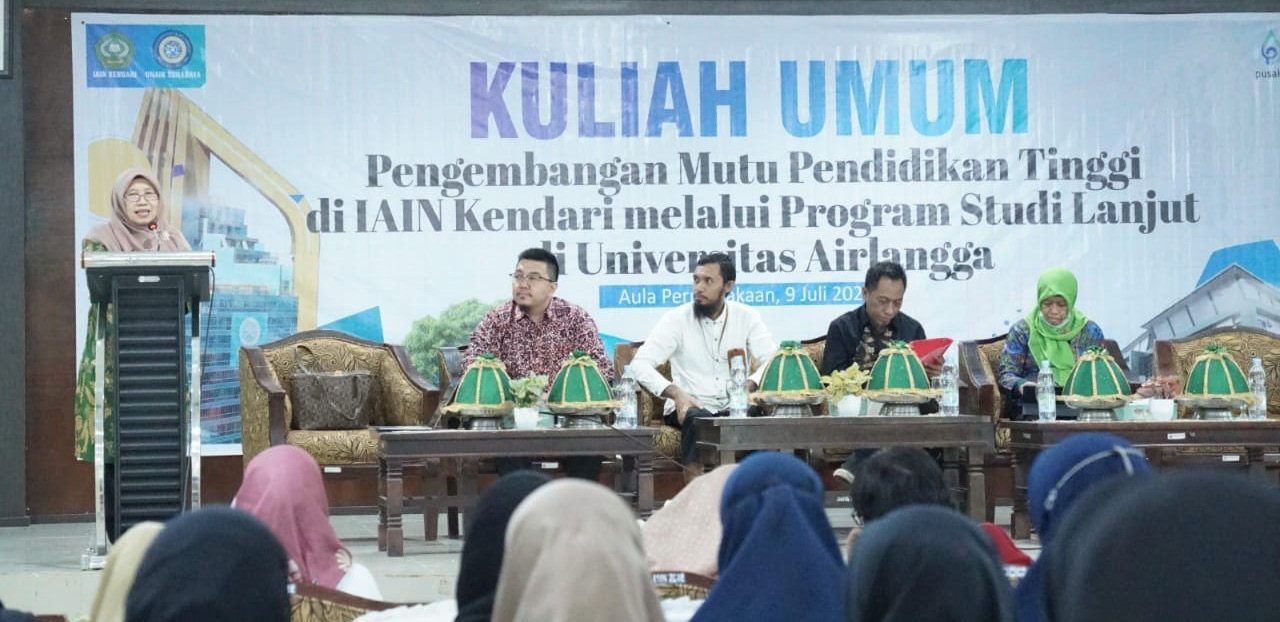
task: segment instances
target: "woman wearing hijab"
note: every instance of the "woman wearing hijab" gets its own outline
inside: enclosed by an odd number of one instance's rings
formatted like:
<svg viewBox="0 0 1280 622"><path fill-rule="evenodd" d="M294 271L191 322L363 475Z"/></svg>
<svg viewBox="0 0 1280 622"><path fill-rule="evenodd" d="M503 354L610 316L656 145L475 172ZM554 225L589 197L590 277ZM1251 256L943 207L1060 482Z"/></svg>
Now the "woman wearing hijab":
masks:
<svg viewBox="0 0 1280 622"><path fill-rule="evenodd" d="M272 533L254 517L243 511L222 507L210 507L179 516L168 523L145 553L126 602L126 622L225 622L235 620L262 622L287 622L290 618L288 587L288 556Z"/></svg>
<svg viewBox="0 0 1280 622"><path fill-rule="evenodd" d="M381 593L368 569L353 561L350 551L340 543L328 515L328 502L319 465L305 450L288 444L271 447L255 456L246 469L242 484L233 501L233 507L250 513L263 523L283 545L288 556L291 582L314 584L374 600L381 600Z"/></svg>
<svg viewBox="0 0 1280 622"><path fill-rule="evenodd" d="M489 488L476 506L462 551L456 593L458 614L455 622L490 622L505 550L505 534L510 520L520 503L538 488L550 481L550 477L534 471L520 470L504 476Z"/></svg>
<svg viewBox="0 0 1280 622"><path fill-rule="evenodd" d="M605 620L623 622L661 622L663 617L647 566L638 526L630 509L610 490L594 482L564 478L540 487L522 502L511 517L505 536L505 548L492 615L493 622L575 622Z"/></svg>
<svg viewBox="0 0 1280 622"><path fill-rule="evenodd" d="M988 536L975 524L956 511L934 505L914 505L896 510L867 526L856 542L848 571L848 589L846 593L846 619L851 622L1012 622L1014 618L1009 584L1005 576L1000 558Z"/></svg>
<svg viewBox="0 0 1280 622"><path fill-rule="evenodd" d="M158 181L150 172L140 169L128 169L118 176L111 193L112 216L110 221L92 229L82 242L82 250L93 252L106 251L121 252L176 251L191 250L190 244L178 229L169 224ZM85 341L78 370L75 400L75 453L79 460L92 462L94 458L95 359L98 309L94 304L89 311ZM107 534L115 533L115 517L113 512L115 492L113 472L115 459L113 403L114 390L113 374L107 372L104 398L105 456L108 471L106 479ZM107 341L106 365L114 365L114 343ZM108 310L107 321L112 323L114 315Z"/></svg>
<svg viewBox="0 0 1280 622"><path fill-rule="evenodd" d="M1049 619L1059 622L1271 622L1280 614L1280 530L1280 492L1269 482L1236 474L1208 471L1116 482L1090 494L1064 520L1057 538L1050 546L1047 572Z"/></svg>
<svg viewBox="0 0 1280 622"><path fill-rule="evenodd" d="M729 477L736 470L736 464L722 466L694 479L644 523L642 533L650 569L655 572L687 572L713 579L718 574L717 557L722 534L719 507Z"/></svg>
<svg viewBox="0 0 1280 622"><path fill-rule="evenodd" d="M1081 433L1067 438L1039 454L1033 464L1027 480L1027 503L1030 517L1045 552L1056 538L1059 525L1078 499L1086 492L1112 479L1148 474L1152 469L1144 454L1123 438L1105 433ZM1016 599L1019 622L1042 622L1046 620L1044 574L1049 554L1043 552L1017 586Z"/></svg>
<svg viewBox="0 0 1280 622"><path fill-rule="evenodd" d="M1063 268L1051 268L1041 273L1037 286L1036 306L1025 319L1019 320L1010 328L1000 355L998 367L999 385L1011 395L1006 402L1006 415L1015 417L1021 413L1023 387L1035 385L1041 361L1049 360L1058 387L1064 385L1075 364L1075 360L1089 347L1100 343L1104 337L1102 329L1076 308L1078 284L1075 275Z"/></svg>
<svg viewBox="0 0 1280 622"><path fill-rule="evenodd" d="M773 452L758 452L745 459L729 478L719 507L723 533L718 556L719 578L695 616L693 622L734 622L748 619L757 622L821 622L841 620L844 565L824 508L824 491L821 481L809 466L790 455Z"/></svg>
<svg viewBox="0 0 1280 622"><path fill-rule="evenodd" d="M136 575L145 553L153 541L161 532L164 525L153 520L134 525L114 543L107 558L93 602L89 619L95 622L123 622L125 618L125 609L126 599L135 580Z"/></svg>

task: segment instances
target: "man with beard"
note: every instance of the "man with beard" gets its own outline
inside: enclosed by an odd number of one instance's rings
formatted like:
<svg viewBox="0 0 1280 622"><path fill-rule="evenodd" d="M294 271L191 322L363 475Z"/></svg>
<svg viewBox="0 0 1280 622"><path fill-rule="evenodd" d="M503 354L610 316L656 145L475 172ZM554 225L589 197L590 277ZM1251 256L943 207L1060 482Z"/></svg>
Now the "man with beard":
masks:
<svg viewBox="0 0 1280 622"><path fill-rule="evenodd" d="M632 370L639 382L651 393L667 398L664 414L666 424L682 430L681 461L686 467L686 476L695 476L704 470L696 454L697 431L691 419L726 415L729 402L728 390L729 372L728 352L732 349L743 349L751 360L759 361L760 367L747 382L747 391L754 391L767 361L777 349L773 337L757 312L749 306L727 299L735 284L736 270L731 258L722 252L704 255L698 262L693 277L693 301L667 312L650 333L632 361ZM655 368L670 361L672 380L665 379Z"/></svg>
<svg viewBox="0 0 1280 622"><path fill-rule="evenodd" d="M554 255L544 249L534 247L520 253L515 270L511 275L512 300L500 305L485 316L471 334L470 344L462 361L463 370L480 354L493 354L503 362L510 377L516 380L532 373L553 378L573 350L590 353L607 382L613 379L613 366L606 354L595 322L583 308L554 296L558 288L559 264ZM602 459L593 455L565 458L566 472L572 476L593 480L598 480ZM532 466L527 458L498 459L498 470L503 473Z"/></svg>

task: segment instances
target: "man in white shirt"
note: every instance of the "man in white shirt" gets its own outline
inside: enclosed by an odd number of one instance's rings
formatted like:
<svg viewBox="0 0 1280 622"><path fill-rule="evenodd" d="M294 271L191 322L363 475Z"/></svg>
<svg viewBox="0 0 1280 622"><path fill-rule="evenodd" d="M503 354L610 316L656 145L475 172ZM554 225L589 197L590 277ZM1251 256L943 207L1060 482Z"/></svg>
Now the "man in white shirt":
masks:
<svg viewBox="0 0 1280 622"><path fill-rule="evenodd" d="M722 252L704 255L698 262L693 277L693 301L671 310L662 317L637 352L632 362L633 374L650 393L667 398L664 419L667 424L682 430L681 459L691 477L703 471L696 450L697 432L691 420L700 417L724 416L727 412L729 371L728 351L735 348L746 350L748 361L755 360L761 365L747 382L748 391L755 390L766 363L777 349L777 344L757 312L749 306L726 299L735 284L736 270L730 257ZM672 380L665 379L655 368L670 361Z"/></svg>

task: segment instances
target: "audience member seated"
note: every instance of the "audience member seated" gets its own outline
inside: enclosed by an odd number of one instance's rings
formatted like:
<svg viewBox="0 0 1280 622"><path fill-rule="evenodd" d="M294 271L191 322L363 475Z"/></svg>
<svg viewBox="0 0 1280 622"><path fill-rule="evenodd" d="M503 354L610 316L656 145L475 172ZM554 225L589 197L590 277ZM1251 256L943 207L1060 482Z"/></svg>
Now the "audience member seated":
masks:
<svg viewBox="0 0 1280 622"><path fill-rule="evenodd" d="M999 385L1009 394L1005 402L1005 417L1021 418L1024 387L1035 388L1040 362L1048 359L1058 386L1064 385L1078 357L1089 347L1100 343L1104 337L1102 329L1076 308L1078 286L1074 274L1063 268L1052 268L1043 272L1038 279L1036 305L1026 317L1014 323L1005 339L998 366Z"/></svg>
<svg viewBox="0 0 1280 622"><path fill-rule="evenodd" d="M850 487L850 498L856 525L865 525L903 506L915 504L941 505L950 508L955 508L941 469L929 453L919 448L911 447L888 447L877 451L855 467L853 482Z"/></svg>
<svg viewBox="0 0 1280 622"><path fill-rule="evenodd" d="M722 466L694 479L660 509L652 514L642 527L642 532L650 570L654 572L686 572L713 578L717 575L717 557L721 540L721 518L719 512L720 502L729 477L737 469L736 464Z"/></svg>
<svg viewBox="0 0 1280 622"><path fill-rule="evenodd" d="M934 458L924 450L912 447L889 447L877 451L856 466L850 493L855 528L850 531L846 546L850 554L863 526L897 509L910 505L931 505L953 509L955 506L941 470ZM1005 531L994 524L984 523L979 526L988 534L1000 555L1006 574L1012 583L1017 583L1025 574L1026 568L1031 565L1031 559L1019 550Z"/></svg>
<svg viewBox="0 0 1280 622"><path fill-rule="evenodd" d="M2 602L0 602L0 622L36 622L36 617L29 613L5 608Z"/></svg>
<svg viewBox="0 0 1280 622"><path fill-rule="evenodd" d="M284 549L269 529L248 513L230 508L210 507L177 517L168 523L145 553L126 602L126 621L131 622L224 622L232 620L252 620L256 622L286 622L291 618L288 591L288 558Z"/></svg>
<svg viewBox="0 0 1280 622"><path fill-rule="evenodd" d="M1020 622L1042 622L1047 620L1044 598L1044 570L1047 563L1047 550L1057 535L1057 527L1083 493L1113 478L1134 476L1151 472L1152 468L1142 452L1122 438L1107 433L1084 433L1071 436L1037 455L1028 476L1027 489L1028 512L1042 544L1042 554L1016 589L1016 603Z"/></svg>
<svg viewBox="0 0 1280 622"><path fill-rule="evenodd" d="M1086 495L1063 522L1048 550L1050 556L1046 576L1049 618L1058 622L1259 622L1276 620L1280 604L1280 520L1280 494L1270 482L1229 473L1206 471L1116 481Z"/></svg>
<svg viewBox="0 0 1280 622"><path fill-rule="evenodd" d="M161 522L148 521L134 525L123 534L112 546L100 578L90 613L89 619L95 622L123 622L125 618L125 606L127 598L145 553L164 527Z"/></svg>
<svg viewBox="0 0 1280 622"><path fill-rule="evenodd" d="M857 540L848 570L848 588L846 594L846 619L850 622L1014 622L1013 607L1009 584L1004 575L999 556L987 535L966 517L956 511L937 506L917 505L898 509L869 525Z"/></svg>
<svg viewBox="0 0 1280 622"><path fill-rule="evenodd" d="M511 517L505 537L505 548L492 615L493 622L563 622L609 620L661 622L664 618L646 564L639 528L631 510L610 490L599 484L569 477L538 488L522 502Z"/></svg>
<svg viewBox="0 0 1280 622"><path fill-rule="evenodd" d="M516 471L501 478L491 486L477 504L462 552L456 590L458 609L457 622L488 622L492 612L504 556L505 536L510 519L522 501L538 488L552 480L545 475L532 471Z"/></svg>
<svg viewBox="0 0 1280 622"><path fill-rule="evenodd" d="M844 565L824 509L824 490L821 482L810 466L790 455L762 451L746 458L730 476L720 503L720 518L723 531L718 558L719 577L704 603L692 619L696 622L792 622L798 620L821 622L842 620L841 596Z"/></svg>
<svg viewBox="0 0 1280 622"><path fill-rule="evenodd" d="M253 515L269 528L283 546L289 558L289 582L315 584L373 600L381 600L382 596L370 571L364 566L353 561L350 551L339 540L329 518L327 497L319 465L307 451L292 445L276 445L256 455L246 468L242 484L231 505Z"/></svg>

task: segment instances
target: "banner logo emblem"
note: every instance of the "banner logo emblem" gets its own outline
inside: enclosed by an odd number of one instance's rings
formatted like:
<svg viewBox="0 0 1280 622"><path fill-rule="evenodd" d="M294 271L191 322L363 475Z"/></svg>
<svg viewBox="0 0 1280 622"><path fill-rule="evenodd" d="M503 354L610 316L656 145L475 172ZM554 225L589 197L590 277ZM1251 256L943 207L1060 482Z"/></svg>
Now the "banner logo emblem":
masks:
<svg viewBox="0 0 1280 622"><path fill-rule="evenodd" d="M108 69L122 69L128 67L134 57L135 46L129 38L118 32L109 32L98 39L94 46L95 54L102 66Z"/></svg>
<svg viewBox="0 0 1280 622"><path fill-rule="evenodd" d="M192 47L191 42L187 35L177 30L167 30L156 37L153 47L155 59L162 65L171 69L177 69L186 65L192 59Z"/></svg>

